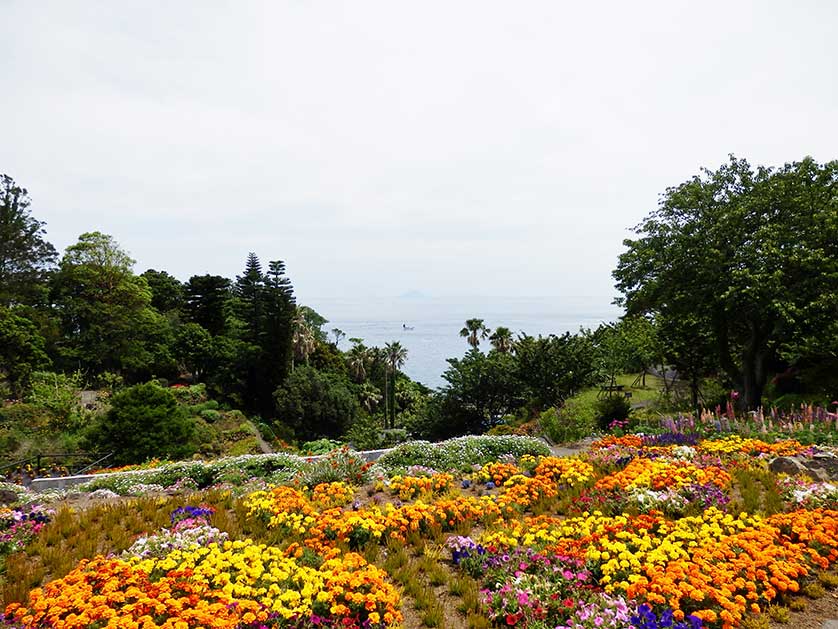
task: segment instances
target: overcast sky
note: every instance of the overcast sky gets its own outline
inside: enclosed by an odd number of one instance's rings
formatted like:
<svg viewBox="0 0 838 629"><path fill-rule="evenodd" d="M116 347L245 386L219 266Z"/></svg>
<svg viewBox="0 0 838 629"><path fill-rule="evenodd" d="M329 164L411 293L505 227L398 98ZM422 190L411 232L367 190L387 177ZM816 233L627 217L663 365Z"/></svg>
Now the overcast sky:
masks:
<svg viewBox="0 0 838 629"><path fill-rule="evenodd" d="M612 295L611 272L631 227L656 206L660 192L735 154L757 164L778 165L810 155L821 162L838 158L838 2L824 1L623 2L410 2L172 2L0 0L1 169L30 191L33 216L47 223L47 237L60 251L85 231L109 232L137 261L136 270L165 269L182 279L205 272L235 277L250 250L266 260L284 259L298 296L396 295L415 290L430 295Z"/></svg>

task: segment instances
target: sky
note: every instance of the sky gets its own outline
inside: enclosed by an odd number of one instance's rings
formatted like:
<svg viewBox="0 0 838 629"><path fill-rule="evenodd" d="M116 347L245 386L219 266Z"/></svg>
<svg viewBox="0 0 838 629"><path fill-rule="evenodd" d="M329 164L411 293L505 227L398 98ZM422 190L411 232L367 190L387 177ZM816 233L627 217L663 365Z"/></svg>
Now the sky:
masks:
<svg viewBox="0 0 838 629"><path fill-rule="evenodd" d="M135 270L164 269L183 280L205 272L235 278L251 250L263 260L284 259L298 298L400 295L413 291L430 296L614 295L612 273L630 228L656 207L662 192L707 168L718 168L731 152L756 164L779 165L810 155L821 162L838 158L838 4L830 0L662 2L332 1L251 2L0 0L0 120L0 169L30 191L32 216L46 222L47 238L61 251L88 230L109 233L137 260Z"/></svg>

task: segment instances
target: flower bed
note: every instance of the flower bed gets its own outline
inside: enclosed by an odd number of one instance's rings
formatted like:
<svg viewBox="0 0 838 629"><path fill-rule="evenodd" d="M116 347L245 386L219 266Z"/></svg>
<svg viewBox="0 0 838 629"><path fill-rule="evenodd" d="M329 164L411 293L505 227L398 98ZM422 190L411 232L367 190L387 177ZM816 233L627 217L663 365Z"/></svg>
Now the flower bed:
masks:
<svg viewBox="0 0 838 629"><path fill-rule="evenodd" d="M508 627L711 628L728 629L805 589L810 591L818 573L838 563L838 492L831 483L774 477L766 470L765 457L790 453L805 456L807 449L795 442L768 443L757 439L649 440L633 435L600 440L589 453L571 459L539 455L520 448L513 456L478 462L490 450L480 441L446 446L457 452L477 452L476 458L447 467L440 454L417 460L426 446L413 444L391 461L392 476L367 468L360 473L374 477L364 489L358 485L348 452L327 460L325 468L306 474L304 461L288 483L252 491L238 499L228 496L226 511L210 505L179 507L165 526L133 540L119 556L88 557L6 609L13 621L25 627L287 627L336 626L372 628L399 626L404 610L431 606L422 591L446 582L465 599L461 606L473 627L492 625ZM424 624L438 627L440 619L426 611ZM741 514L746 498L759 508ZM467 582L474 586L473 602L467 600ZM324 480L338 467L341 479ZM747 486L752 477L772 481Z"/></svg>

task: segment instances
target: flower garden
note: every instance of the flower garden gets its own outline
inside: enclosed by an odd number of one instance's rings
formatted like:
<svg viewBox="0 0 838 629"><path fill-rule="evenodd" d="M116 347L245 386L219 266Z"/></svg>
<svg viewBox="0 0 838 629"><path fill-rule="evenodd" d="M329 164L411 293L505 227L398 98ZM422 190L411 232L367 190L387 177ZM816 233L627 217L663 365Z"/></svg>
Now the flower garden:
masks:
<svg viewBox="0 0 838 629"><path fill-rule="evenodd" d="M31 504L44 497L20 495L26 506L0 511L4 563L2 627L262 628L275 627L468 627L693 629L767 626L766 617L779 618L838 585L838 487L823 478L775 474L767 464L777 456L829 457L831 453L789 439L773 442L730 435L701 439L694 435L669 433L655 436L606 436L575 457L556 457L539 441L522 437L462 438L436 446L417 442L396 448L372 466L344 449L322 459L239 457L236 462L186 463L99 479L87 486L85 508L68 507L65 496L52 496L52 505Z"/></svg>

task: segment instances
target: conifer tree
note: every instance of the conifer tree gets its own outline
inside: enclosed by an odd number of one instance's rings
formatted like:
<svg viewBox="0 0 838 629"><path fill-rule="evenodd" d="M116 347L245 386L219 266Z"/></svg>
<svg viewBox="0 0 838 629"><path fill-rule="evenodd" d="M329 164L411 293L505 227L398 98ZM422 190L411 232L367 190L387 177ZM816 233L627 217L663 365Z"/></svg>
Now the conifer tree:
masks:
<svg viewBox="0 0 838 629"><path fill-rule="evenodd" d="M17 186L12 178L5 174L0 176L0 305L9 305L17 303L31 303L37 300L38 292L45 292L44 281L46 273L54 267L57 255L53 246L44 239L44 223L34 219L30 214L28 209L30 202L26 189Z"/></svg>

